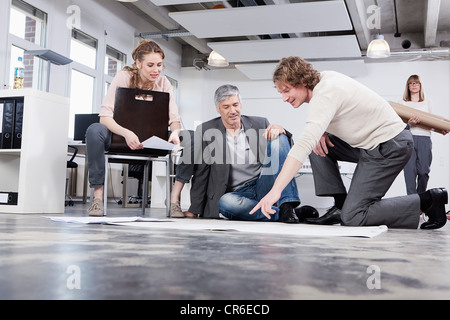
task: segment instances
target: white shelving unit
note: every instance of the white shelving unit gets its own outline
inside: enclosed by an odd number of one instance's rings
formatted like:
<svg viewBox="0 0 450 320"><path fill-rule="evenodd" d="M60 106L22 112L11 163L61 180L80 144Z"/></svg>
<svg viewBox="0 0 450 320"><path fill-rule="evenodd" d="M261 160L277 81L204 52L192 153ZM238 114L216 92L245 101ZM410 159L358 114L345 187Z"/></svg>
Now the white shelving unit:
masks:
<svg viewBox="0 0 450 320"><path fill-rule="evenodd" d="M0 149L0 193L11 192L17 192L17 205L0 204L0 213L64 213L65 189L68 138L69 102L68 98L32 89L22 89L20 90L0 90L0 98L11 98L24 97L24 103L21 149Z"/></svg>

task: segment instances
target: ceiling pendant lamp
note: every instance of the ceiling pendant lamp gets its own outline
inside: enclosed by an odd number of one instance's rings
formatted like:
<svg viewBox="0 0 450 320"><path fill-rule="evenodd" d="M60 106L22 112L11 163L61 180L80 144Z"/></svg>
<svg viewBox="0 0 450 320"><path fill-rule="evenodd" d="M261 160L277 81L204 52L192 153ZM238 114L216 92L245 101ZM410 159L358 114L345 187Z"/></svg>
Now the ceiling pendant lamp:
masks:
<svg viewBox="0 0 450 320"><path fill-rule="evenodd" d="M367 53L367 57L377 59L382 58L386 58L390 56L390 48L388 43L384 40L384 36L377 34L379 35L375 35L374 40L371 41L368 48Z"/></svg>
<svg viewBox="0 0 450 320"><path fill-rule="evenodd" d="M212 51L209 56L208 59L208 65L215 67L227 67L229 64L227 60L225 58L215 51Z"/></svg>

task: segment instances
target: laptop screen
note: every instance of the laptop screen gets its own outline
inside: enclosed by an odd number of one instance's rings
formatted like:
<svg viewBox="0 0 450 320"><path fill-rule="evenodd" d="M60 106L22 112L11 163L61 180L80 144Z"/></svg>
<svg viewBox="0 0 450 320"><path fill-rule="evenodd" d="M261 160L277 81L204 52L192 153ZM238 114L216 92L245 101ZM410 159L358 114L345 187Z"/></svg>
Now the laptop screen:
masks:
<svg viewBox="0 0 450 320"><path fill-rule="evenodd" d="M77 141L82 141L82 143L85 143L85 134L87 129L90 125L94 123L99 122L99 116L98 112L93 114L75 114L74 129L74 140Z"/></svg>

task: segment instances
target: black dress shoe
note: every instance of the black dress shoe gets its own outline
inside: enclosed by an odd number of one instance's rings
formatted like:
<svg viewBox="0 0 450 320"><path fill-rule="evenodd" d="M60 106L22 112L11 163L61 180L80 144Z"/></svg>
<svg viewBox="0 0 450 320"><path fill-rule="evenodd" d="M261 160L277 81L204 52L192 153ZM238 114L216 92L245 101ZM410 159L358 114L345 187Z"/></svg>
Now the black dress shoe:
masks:
<svg viewBox="0 0 450 320"><path fill-rule="evenodd" d="M305 222L309 224L328 225L339 224L342 222L341 219L341 210L334 206L328 210L322 217L305 219Z"/></svg>
<svg viewBox="0 0 450 320"><path fill-rule="evenodd" d="M299 220L299 222L303 222L306 220L304 219L313 218L317 218L319 217L319 213L315 208L311 206L306 205L295 209L295 213L297 216Z"/></svg>
<svg viewBox="0 0 450 320"><path fill-rule="evenodd" d="M445 211L445 206L448 202L448 194L446 188L437 188L429 190L431 197L432 201L432 205L426 210L423 212L428 216L429 220L421 225L420 228L425 230L438 229L443 227L446 223L447 219Z"/></svg>
<svg viewBox="0 0 450 320"><path fill-rule="evenodd" d="M279 222L290 223L299 223L299 220L296 214L295 215L294 207L286 203L285 203L280 206L279 215Z"/></svg>

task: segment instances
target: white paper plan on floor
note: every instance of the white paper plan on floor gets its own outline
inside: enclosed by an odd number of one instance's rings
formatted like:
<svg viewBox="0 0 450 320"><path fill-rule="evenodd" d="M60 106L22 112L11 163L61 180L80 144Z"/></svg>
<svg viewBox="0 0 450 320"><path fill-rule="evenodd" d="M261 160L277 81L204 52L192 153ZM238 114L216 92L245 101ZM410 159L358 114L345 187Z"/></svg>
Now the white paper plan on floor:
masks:
<svg viewBox="0 0 450 320"><path fill-rule="evenodd" d="M326 226L302 224L288 224L276 222L259 222L237 221L222 219L162 219L135 217L81 217L71 216L55 217L45 216L53 221L60 222L86 224L110 224L129 227L152 229L177 229L181 230L245 232L250 233L288 235L304 237L358 237L371 238L380 235L389 229L385 226L349 227L336 225L330 226Z"/></svg>
<svg viewBox="0 0 450 320"><path fill-rule="evenodd" d="M79 216L63 216L59 217L47 216L43 216L56 222L61 222L83 224L112 224L124 222L134 222L138 221L145 222L169 222L172 220L165 219L149 218L145 218L136 216L132 217L105 217L107 216L101 217Z"/></svg>

